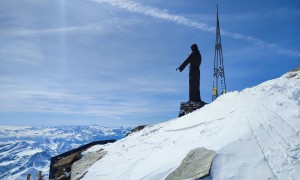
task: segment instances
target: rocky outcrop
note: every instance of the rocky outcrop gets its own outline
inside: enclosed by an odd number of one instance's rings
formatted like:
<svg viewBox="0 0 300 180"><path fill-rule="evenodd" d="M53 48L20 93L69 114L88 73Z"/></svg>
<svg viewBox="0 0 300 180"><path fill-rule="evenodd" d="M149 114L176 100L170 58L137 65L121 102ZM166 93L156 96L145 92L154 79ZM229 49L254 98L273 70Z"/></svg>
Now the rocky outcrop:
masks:
<svg viewBox="0 0 300 180"><path fill-rule="evenodd" d="M216 152L202 148L198 148L189 152L185 158L182 161L180 165L176 170L169 174L165 180L181 180L183 179L196 180L209 176L211 167L212 161L216 154Z"/></svg>
<svg viewBox="0 0 300 180"><path fill-rule="evenodd" d="M71 180L78 180L84 177L84 176L87 172L86 170L93 164L97 161L104 157L107 152L102 149L99 150L94 152L92 152L86 155L82 156L83 157L79 160L73 163L71 170Z"/></svg>
<svg viewBox="0 0 300 180"><path fill-rule="evenodd" d="M180 117L190 113L196 110L201 108L207 104L208 103L202 102L204 101L198 102L189 101L187 102L181 102L180 105L180 109L178 117Z"/></svg>
<svg viewBox="0 0 300 180"><path fill-rule="evenodd" d="M290 72L287 77L288 78L293 78L297 76L297 75L300 71L300 67L297 68L291 71Z"/></svg>
<svg viewBox="0 0 300 180"><path fill-rule="evenodd" d="M140 131L146 127L148 125L142 125L138 126L134 128L128 133L125 135L127 136L133 133Z"/></svg>

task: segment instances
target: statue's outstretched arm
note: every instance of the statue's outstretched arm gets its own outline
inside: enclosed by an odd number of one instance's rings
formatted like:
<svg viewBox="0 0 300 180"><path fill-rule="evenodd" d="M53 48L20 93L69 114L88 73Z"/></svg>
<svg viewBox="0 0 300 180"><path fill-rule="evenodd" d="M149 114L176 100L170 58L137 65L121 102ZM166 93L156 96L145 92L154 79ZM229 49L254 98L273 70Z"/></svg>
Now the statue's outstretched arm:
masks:
<svg viewBox="0 0 300 180"><path fill-rule="evenodd" d="M180 67L175 70L179 70L181 72L184 70L187 65L191 62L192 58L191 59L192 54L190 54L188 58L180 65Z"/></svg>

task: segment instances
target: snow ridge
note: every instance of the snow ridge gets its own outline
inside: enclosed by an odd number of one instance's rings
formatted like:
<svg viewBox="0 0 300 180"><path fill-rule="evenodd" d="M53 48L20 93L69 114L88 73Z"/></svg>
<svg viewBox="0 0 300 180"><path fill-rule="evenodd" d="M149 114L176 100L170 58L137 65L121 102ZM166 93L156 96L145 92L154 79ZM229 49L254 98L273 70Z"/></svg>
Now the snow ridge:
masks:
<svg viewBox="0 0 300 180"><path fill-rule="evenodd" d="M212 103L191 114L146 128L126 138L104 147L108 154L90 167L83 179L164 179L177 167L188 152L196 148L201 147L216 151L217 155L212 164L211 179L281 179L287 179L296 180L300 178L300 69L290 72L277 79L271 80L254 87L246 89L240 92L231 92L220 97Z"/></svg>

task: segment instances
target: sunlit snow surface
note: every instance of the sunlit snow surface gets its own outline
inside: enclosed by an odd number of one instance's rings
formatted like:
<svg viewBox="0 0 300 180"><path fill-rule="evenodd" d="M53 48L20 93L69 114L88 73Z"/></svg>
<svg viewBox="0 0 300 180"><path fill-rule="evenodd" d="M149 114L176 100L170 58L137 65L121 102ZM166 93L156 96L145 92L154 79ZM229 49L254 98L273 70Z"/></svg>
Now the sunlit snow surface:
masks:
<svg viewBox="0 0 300 180"><path fill-rule="evenodd" d="M104 147L108 154L89 168L84 178L89 180L102 179L134 180L143 179L150 179L154 180L163 179L179 165L188 152L197 147L203 147L218 152L212 164L211 179L234 179L238 180L245 179L280 179L285 180L300 179L300 72L296 72L288 73L277 79L271 80L252 88L246 89L241 92L231 92L220 97L214 102L191 114L146 128L139 132L117 142L106 146L94 146L93 151Z"/></svg>

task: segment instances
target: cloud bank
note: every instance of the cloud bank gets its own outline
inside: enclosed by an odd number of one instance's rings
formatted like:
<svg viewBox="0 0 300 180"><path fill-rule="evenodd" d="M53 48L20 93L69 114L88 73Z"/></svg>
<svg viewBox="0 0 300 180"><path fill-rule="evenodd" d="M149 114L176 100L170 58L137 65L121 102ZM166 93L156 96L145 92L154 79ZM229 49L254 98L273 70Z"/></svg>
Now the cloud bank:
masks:
<svg viewBox="0 0 300 180"><path fill-rule="evenodd" d="M139 13L145 15L164 20L176 23L176 24L183 25L189 27L198 29L207 32L215 32L215 27L207 25L206 23L194 21L179 15L171 14L165 10L160 9L143 5L137 2L132 1L128 0L92 0L98 3L105 3L115 7L127 10L131 12ZM250 36L240 34L236 33L228 32L222 29L221 31L222 35L236 39L240 40L244 40L257 45L263 48L266 48L271 49L279 53L290 56L296 57L300 57L300 52L287 49L275 44L271 44L263 41L263 40Z"/></svg>

